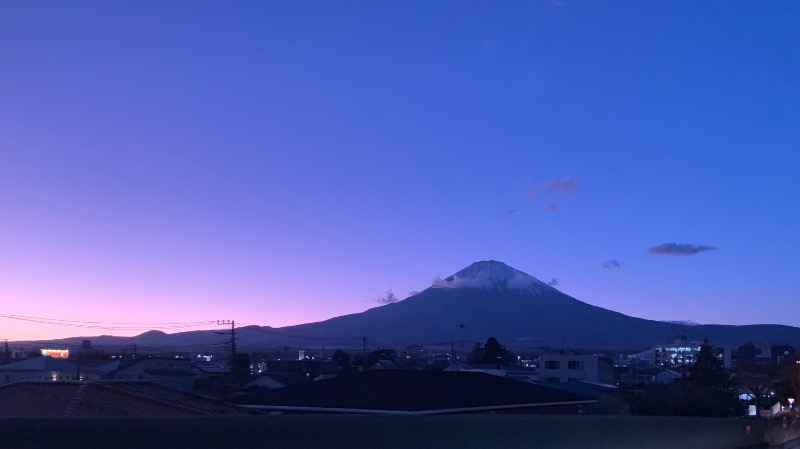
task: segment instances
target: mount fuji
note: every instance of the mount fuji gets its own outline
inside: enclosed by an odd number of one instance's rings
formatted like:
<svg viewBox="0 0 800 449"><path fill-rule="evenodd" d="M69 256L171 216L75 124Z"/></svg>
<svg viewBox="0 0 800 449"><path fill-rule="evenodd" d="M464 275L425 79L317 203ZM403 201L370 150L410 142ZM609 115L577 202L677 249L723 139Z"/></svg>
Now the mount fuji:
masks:
<svg viewBox="0 0 800 449"><path fill-rule="evenodd" d="M369 336L376 344L388 346L413 343L427 344L452 341L484 341L492 335L511 348L544 346L582 348L639 349L672 342L676 332L676 324L638 318L585 303L565 294L530 275L497 261L479 261L444 279L435 279L431 287L402 301L374 308L361 313L347 315L320 322L282 328L284 333L323 339L350 336L351 345L354 334ZM800 328L780 325L694 325L681 330L689 340L701 340L707 337L717 345L739 345L747 343L800 343Z"/></svg>
<svg viewBox="0 0 800 449"><path fill-rule="evenodd" d="M637 318L582 302L527 274L498 261L479 261L444 279L436 278L430 287L401 301L376 307L362 312L341 316L318 322L279 328L249 326L237 329L238 345L245 350L252 351L278 346L307 347L360 347L362 337L369 337L369 346L400 347L412 344L432 345L453 342L482 342L492 335L509 348L556 347L631 350L643 349L672 342L677 324ZM747 343L787 343L800 346L800 328L781 325L693 325L681 330L689 340L701 340L706 337L716 345L741 345ZM155 333L151 331L136 337L111 337L114 341L97 341L97 344L139 344L145 346L185 347L220 340L212 331L195 331L172 334Z"/></svg>

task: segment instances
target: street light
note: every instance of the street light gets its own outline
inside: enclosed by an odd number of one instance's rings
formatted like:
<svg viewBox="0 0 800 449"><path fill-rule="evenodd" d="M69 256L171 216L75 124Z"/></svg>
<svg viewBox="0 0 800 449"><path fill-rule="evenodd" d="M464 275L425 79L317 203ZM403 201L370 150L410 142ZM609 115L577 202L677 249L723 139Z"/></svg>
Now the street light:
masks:
<svg viewBox="0 0 800 449"><path fill-rule="evenodd" d="M788 400L790 412L793 408L793 404L795 400L795 398L789 397Z"/></svg>

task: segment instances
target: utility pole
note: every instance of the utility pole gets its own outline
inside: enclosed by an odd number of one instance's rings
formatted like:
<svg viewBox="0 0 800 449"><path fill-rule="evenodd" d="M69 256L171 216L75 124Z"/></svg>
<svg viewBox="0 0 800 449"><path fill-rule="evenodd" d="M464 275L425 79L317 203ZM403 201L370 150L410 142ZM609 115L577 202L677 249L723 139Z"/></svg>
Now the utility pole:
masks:
<svg viewBox="0 0 800 449"><path fill-rule="evenodd" d="M367 361L366 360L366 355L367 337L363 335L362 340L362 372L366 372L366 365Z"/></svg>
<svg viewBox="0 0 800 449"><path fill-rule="evenodd" d="M217 320L217 325L230 325L230 331L226 332L217 332L218 334L231 336L230 347L231 345L231 367L233 368L234 361L236 354L236 348L235 325L235 321L231 320Z"/></svg>
<svg viewBox="0 0 800 449"><path fill-rule="evenodd" d="M462 361L466 359L466 354L464 350L464 330L466 326L462 323L463 324L459 324L461 340L460 345L460 350L462 358Z"/></svg>

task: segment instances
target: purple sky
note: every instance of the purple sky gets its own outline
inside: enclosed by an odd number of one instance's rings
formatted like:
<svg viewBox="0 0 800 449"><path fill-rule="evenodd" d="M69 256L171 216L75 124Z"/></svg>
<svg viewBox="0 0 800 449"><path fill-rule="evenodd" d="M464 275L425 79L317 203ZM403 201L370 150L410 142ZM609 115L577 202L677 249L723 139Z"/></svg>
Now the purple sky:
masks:
<svg viewBox="0 0 800 449"><path fill-rule="evenodd" d="M800 2L527 1L496 5L491 2L270 1L266 2L4 2L0 9L0 314L83 321L160 323L233 319L244 324L280 326L315 321L376 306L390 293L399 300L478 260L498 259L586 302L643 318L732 324L773 323L796 325L800 283L800 144ZM0 338L21 339L142 332L82 329L0 318Z"/></svg>

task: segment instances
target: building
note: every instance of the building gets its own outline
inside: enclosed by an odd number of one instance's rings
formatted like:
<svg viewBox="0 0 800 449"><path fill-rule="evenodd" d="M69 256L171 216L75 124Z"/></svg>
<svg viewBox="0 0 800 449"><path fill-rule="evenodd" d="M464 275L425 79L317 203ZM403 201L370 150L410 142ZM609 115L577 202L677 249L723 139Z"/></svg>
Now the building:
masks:
<svg viewBox="0 0 800 449"><path fill-rule="evenodd" d="M33 357L21 361L0 365L0 385L21 381L31 380L38 381L59 381L85 379L86 373L82 372L79 364L64 359L49 357Z"/></svg>
<svg viewBox="0 0 800 449"><path fill-rule="evenodd" d="M659 372L653 376L653 382L659 384L671 384L684 377L682 373L669 369L664 369Z"/></svg>
<svg viewBox="0 0 800 449"><path fill-rule="evenodd" d="M556 389L482 373L443 371L373 370L310 383L297 387L269 390L251 391L247 394L235 397L233 401L249 409L271 412L300 413L347 413L403 415L421 415L467 413L492 413L511 412L575 414L582 413L585 407L597 403L596 399Z"/></svg>
<svg viewBox="0 0 800 449"><path fill-rule="evenodd" d="M696 361L698 355L703 344L702 342L687 342L683 337L679 337L674 340L673 344L665 345L658 345L653 347L654 366L658 368L682 369L691 367ZM731 368L731 348L727 346L715 346L714 349L717 357L722 363L725 368Z"/></svg>
<svg viewBox="0 0 800 449"><path fill-rule="evenodd" d="M755 345L751 343L739 347L736 352L736 363L739 368L750 369L756 368L767 369L774 369L781 365L788 358L794 356L795 351L793 346L787 344L777 345Z"/></svg>
<svg viewBox="0 0 800 449"><path fill-rule="evenodd" d="M55 418L94 417L109 418L202 416L217 415L244 415L250 413L236 405L147 382L131 381L86 381L82 382L68 381L45 382L37 381L22 381L0 386L0 418Z"/></svg>
<svg viewBox="0 0 800 449"><path fill-rule="evenodd" d="M546 382L557 383L563 382L580 381L613 385L614 381L613 360L609 357L598 355L552 354L540 356L539 363L539 379Z"/></svg>
<svg viewBox="0 0 800 449"><path fill-rule="evenodd" d="M193 368L191 360L183 359L148 357L131 360L122 360L113 362L107 365L107 372L104 377L111 380L143 380L174 388L189 390L193 388L197 371Z"/></svg>

